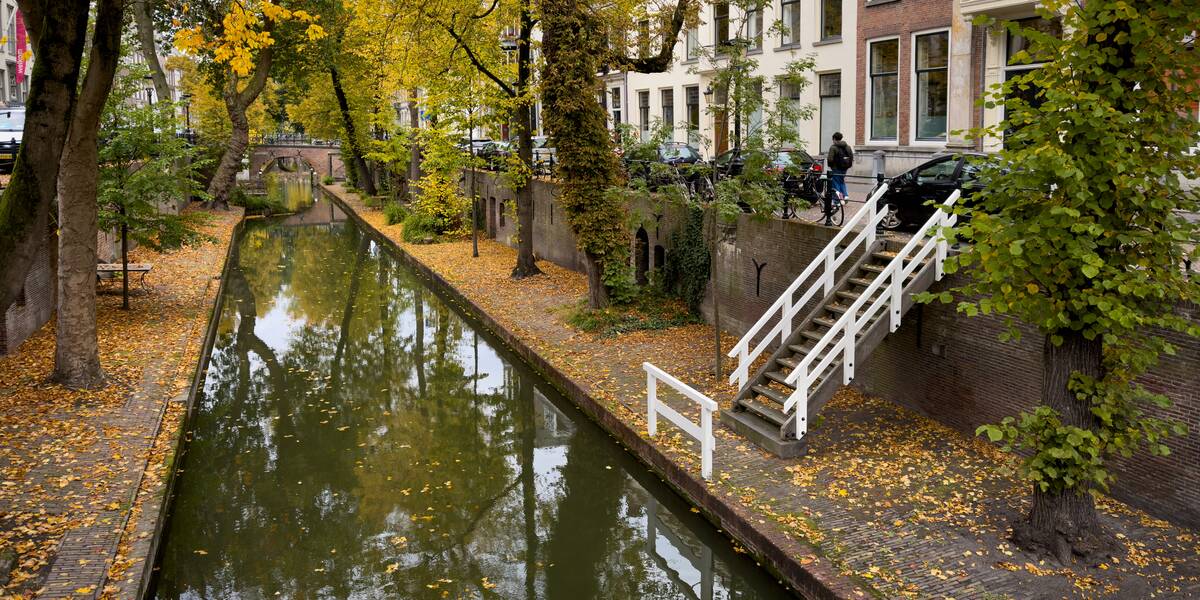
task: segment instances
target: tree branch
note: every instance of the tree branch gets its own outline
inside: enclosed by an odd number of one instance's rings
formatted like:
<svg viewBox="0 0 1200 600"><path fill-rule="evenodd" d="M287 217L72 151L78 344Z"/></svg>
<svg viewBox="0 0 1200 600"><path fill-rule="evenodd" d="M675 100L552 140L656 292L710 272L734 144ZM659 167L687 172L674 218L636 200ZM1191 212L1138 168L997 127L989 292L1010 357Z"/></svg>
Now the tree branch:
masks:
<svg viewBox="0 0 1200 600"><path fill-rule="evenodd" d="M456 44L464 50L471 62L479 72L483 74L497 84L503 92L511 97L518 96L513 88L497 76L483 64L461 36L451 26L441 23L438 24L455 40Z"/></svg>
<svg viewBox="0 0 1200 600"><path fill-rule="evenodd" d="M669 70L673 61L673 50L693 0L677 0L667 32L663 30L662 47L656 56L634 58L610 50L606 61L611 67L622 70L643 73L657 73Z"/></svg>

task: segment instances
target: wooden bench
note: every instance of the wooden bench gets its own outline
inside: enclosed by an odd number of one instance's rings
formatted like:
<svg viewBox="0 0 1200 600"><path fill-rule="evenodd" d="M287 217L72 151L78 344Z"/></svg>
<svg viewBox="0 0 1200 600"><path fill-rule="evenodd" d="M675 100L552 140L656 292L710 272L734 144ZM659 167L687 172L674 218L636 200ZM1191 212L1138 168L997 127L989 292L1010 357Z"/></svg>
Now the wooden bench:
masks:
<svg viewBox="0 0 1200 600"><path fill-rule="evenodd" d="M128 271L132 273L141 273L141 285L145 288L145 276L152 270L153 265L149 263L128 263ZM102 274L120 273L124 270L122 263L99 263L96 269L98 280Z"/></svg>

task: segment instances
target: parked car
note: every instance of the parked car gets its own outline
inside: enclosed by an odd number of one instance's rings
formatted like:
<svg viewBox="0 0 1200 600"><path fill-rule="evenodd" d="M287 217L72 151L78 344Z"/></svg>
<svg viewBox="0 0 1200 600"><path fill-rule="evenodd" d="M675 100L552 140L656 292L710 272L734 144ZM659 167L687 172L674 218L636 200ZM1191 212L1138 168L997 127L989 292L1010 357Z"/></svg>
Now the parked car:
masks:
<svg viewBox="0 0 1200 600"><path fill-rule="evenodd" d="M674 183L676 179L673 175L669 177L660 169L655 169L653 165L657 164L672 167L686 167L700 164L704 162L698 149L688 144L679 142L667 142L651 148L642 147L638 149L637 156L622 153L621 158L627 173L632 178L641 178L647 181L648 185L652 188L667 184ZM693 174L688 169L679 169L680 174L690 180ZM658 170L658 176L653 175Z"/></svg>
<svg viewBox="0 0 1200 600"><path fill-rule="evenodd" d="M979 179L979 159L988 156L976 151L939 155L916 167L889 180L889 189L879 201L880 208L888 211L881 223L882 228L891 230L916 228L924 224L937 209L935 204L943 202L955 189L962 189L964 199L968 199L975 192L983 187Z"/></svg>
<svg viewBox="0 0 1200 600"><path fill-rule="evenodd" d="M819 201L817 182L823 169L821 162L803 150L797 149L786 149L769 153L759 150L744 150L737 156L730 150L717 156L715 160L717 171L722 176L737 176L742 174L747 163L755 165L762 165L766 172L777 177L789 198L802 198L809 201Z"/></svg>
<svg viewBox="0 0 1200 600"><path fill-rule="evenodd" d="M557 162L555 148L548 145L548 136L534 136L532 139L533 145L532 166L535 173L548 175L553 173L555 163ZM514 148L516 143L510 141Z"/></svg>
<svg viewBox="0 0 1200 600"><path fill-rule="evenodd" d="M11 173L22 139L25 117L25 109L21 107L0 108L0 173Z"/></svg>
<svg viewBox="0 0 1200 600"><path fill-rule="evenodd" d="M494 170L501 170L514 150L514 146L507 142L499 141L489 141L477 150L477 156L490 168Z"/></svg>
<svg viewBox="0 0 1200 600"><path fill-rule="evenodd" d="M463 138L455 145L458 149L465 153L471 152L473 148L476 155L488 144L493 142L489 139L471 139Z"/></svg>

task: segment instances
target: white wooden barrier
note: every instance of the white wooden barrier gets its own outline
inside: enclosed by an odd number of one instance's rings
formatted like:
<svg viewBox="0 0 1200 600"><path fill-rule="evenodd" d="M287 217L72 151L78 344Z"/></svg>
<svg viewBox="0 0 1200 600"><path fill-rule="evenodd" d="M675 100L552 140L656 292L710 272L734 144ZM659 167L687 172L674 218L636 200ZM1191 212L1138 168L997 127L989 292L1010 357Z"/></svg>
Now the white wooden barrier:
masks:
<svg viewBox="0 0 1200 600"><path fill-rule="evenodd" d="M648 405L647 410L648 432L652 438L657 434L657 418L660 414L701 443L702 477L707 480L711 480L712 468L712 455L715 444L715 439L712 433L712 416L719 408L717 403L669 374L648 362L644 362L643 367L647 374L647 391ZM657 383L660 379L698 404L701 409L700 425L695 424L669 406L657 400Z"/></svg>

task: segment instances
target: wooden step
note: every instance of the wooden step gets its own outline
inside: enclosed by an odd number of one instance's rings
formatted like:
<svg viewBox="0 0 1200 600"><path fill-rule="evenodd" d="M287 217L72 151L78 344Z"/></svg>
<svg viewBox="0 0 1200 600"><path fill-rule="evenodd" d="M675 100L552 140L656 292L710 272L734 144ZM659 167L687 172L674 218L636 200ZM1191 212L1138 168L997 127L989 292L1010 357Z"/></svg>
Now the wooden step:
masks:
<svg viewBox="0 0 1200 600"><path fill-rule="evenodd" d="M765 385L754 384L751 388L755 393L764 397L781 405L785 403L788 398L781 393Z"/></svg>
<svg viewBox="0 0 1200 600"><path fill-rule="evenodd" d="M776 382L789 388L793 389L796 387L786 381L788 374L781 371L769 371L764 374L766 378Z"/></svg>
<svg viewBox="0 0 1200 600"><path fill-rule="evenodd" d="M828 329L831 329L837 324L836 320L824 317L817 317L813 319L813 323L817 324Z"/></svg>
<svg viewBox="0 0 1200 600"><path fill-rule="evenodd" d="M793 344L788 346L788 349L797 355L804 356L808 354L812 350L812 346L800 345Z"/></svg>
<svg viewBox="0 0 1200 600"><path fill-rule="evenodd" d="M824 309L839 316L838 318L849 310L850 306L841 304L832 304L824 306ZM859 316L861 317L862 313L865 312L865 307L859 310Z"/></svg>
<svg viewBox="0 0 1200 600"><path fill-rule="evenodd" d="M889 262L893 260L898 254L898 252L888 251L881 251L872 253L872 257L878 260ZM907 263L912 262L911 258L906 257L903 262ZM927 264L929 259L927 258L920 261L923 264Z"/></svg>
<svg viewBox="0 0 1200 600"><path fill-rule="evenodd" d="M836 294L839 298L843 298L852 302L857 300L862 294L859 292L854 292L842 290L838 290ZM887 290L881 287L871 298L872 299L876 298Z"/></svg>
<svg viewBox="0 0 1200 600"><path fill-rule="evenodd" d="M876 273L882 273L887 267L887 265L883 265L871 263L866 263L861 265L861 269L865 271Z"/></svg>
<svg viewBox="0 0 1200 600"><path fill-rule="evenodd" d="M828 330L815 330L809 329L801 332L802 336L814 342L818 342L824 337ZM835 342L837 338L836 335L834 338Z"/></svg>
<svg viewBox="0 0 1200 600"><path fill-rule="evenodd" d="M787 420L787 415L781 410L771 405L761 402L754 398L744 398L738 402L742 407L749 411L778 426L782 426Z"/></svg>

